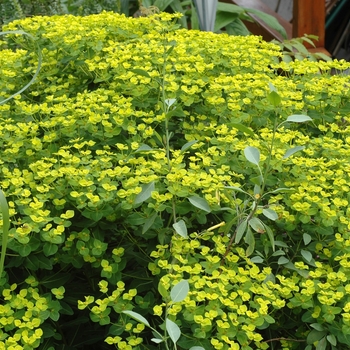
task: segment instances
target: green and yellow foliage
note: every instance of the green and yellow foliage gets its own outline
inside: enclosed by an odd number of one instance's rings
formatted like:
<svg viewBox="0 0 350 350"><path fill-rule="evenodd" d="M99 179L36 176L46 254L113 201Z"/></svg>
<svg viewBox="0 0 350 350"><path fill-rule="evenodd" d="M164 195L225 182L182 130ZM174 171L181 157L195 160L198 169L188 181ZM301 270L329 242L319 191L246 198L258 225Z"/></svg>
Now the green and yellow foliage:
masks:
<svg viewBox="0 0 350 350"><path fill-rule="evenodd" d="M154 328L162 329L166 319L180 326L182 334L175 346L178 350L199 347L206 349L347 349L350 342L350 213L349 209L350 133L349 77L343 73L350 65L344 61L316 62L304 61L278 62L282 54L279 47L255 36L239 37L179 29L173 22L176 15L162 14L136 19L110 13L85 17L63 16L28 18L10 23L3 30L23 30L34 36L43 53L43 65L35 84L15 99L0 106L0 184L8 199L12 221L4 274L1 278L0 349L163 349L168 349L167 344L154 342L148 326L122 312L132 310L145 317ZM36 69L38 58L30 42L18 35L8 35L0 44L0 99L5 99L29 82ZM263 186L256 166L244 155L247 146L260 150L259 166L264 175ZM189 291L182 301L175 302L170 292L182 280L188 281ZM237 228L247 214L255 213L247 234L235 243ZM308 115L313 121L306 123L284 122L291 116ZM300 152L286 156L287 151L294 148ZM251 211L252 198L260 205Z"/></svg>

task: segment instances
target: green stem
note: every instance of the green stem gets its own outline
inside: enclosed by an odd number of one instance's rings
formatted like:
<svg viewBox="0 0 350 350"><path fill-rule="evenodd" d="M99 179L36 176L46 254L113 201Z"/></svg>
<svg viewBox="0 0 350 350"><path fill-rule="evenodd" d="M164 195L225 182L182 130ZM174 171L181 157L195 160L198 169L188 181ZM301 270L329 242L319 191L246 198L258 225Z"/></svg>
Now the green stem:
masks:
<svg viewBox="0 0 350 350"><path fill-rule="evenodd" d="M270 165L272 157L272 154L274 146L275 139L277 128L277 117L278 115L276 111L275 114L275 118L274 122L272 138L271 143L269 148L269 152L266 164L266 166L263 178L263 182L261 190L261 196L263 195L265 187L266 187L266 181L270 171Z"/></svg>

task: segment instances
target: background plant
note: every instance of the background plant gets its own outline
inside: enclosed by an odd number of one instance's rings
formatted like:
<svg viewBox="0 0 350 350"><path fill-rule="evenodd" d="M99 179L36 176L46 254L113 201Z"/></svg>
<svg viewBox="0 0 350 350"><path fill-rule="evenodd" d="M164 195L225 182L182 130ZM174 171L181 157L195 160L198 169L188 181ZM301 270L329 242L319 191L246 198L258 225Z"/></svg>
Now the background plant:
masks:
<svg viewBox="0 0 350 350"><path fill-rule="evenodd" d="M133 311L145 318L158 332L164 321L165 309L170 320L178 325L182 335L175 344L180 350L200 346L206 349L253 348L329 348L346 349L348 341L348 196L348 145L349 79L347 75L330 76L332 67L342 72L350 66L344 61L318 62L276 62L275 57L282 57L279 47L253 36L244 38L180 29L171 14L162 14L134 19L109 13L86 17L62 16L28 18L6 25L5 30L25 30L34 36L45 58L35 84L13 100L1 105L1 185L8 199L11 220L5 273L1 280L2 346L45 349L84 348L156 349L163 347L151 341L154 336L139 320L131 319L125 311ZM267 204L279 217L268 223L274 236L275 252L271 248L267 234L254 232L255 249L249 257L246 253L247 245L242 239L226 254L227 247L236 227L227 224L247 209L245 193L230 190L227 186L236 187L253 196L258 165L248 161L244 151L248 145L260 150L259 167L264 168L270 155L270 173L266 180L266 189L291 188L292 192L275 192L266 198ZM6 99L34 76L38 58L22 37L11 35L1 42L1 98ZM189 291L184 300L169 306L169 294L182 279L188 281ZM310 116L312 123L287 123L274 131L274 126L300 114ZM269 83L275 87L279 102L277 110L272 98ZM287 151L297 147L301 151L283 160Z"/></svg>
<svg viewBox="0 0 350 350"><path fill-rule="evenodd" d="M107 0L99 0L95 1L89 0L37 0L33 1L21 0L5 0L0 6L0 24L6 23L12 20L27 16L40 15L70 14L79 15L86 15L99 13L103 11L111 11L128 16L146 16L153 13L154 9L158 11L178 12L183 14L183 17L179 18L179 23L185 28L199 29L198 19L196 10L191 0L119 0L115 1ZM216 15L215 32L225 29L229 34L238 35L249 35L249 32L243 21L255 21L249 14L254 14L260 18L284 37L286 39L286 33L284 29L275 18L267 14L257 10L219 2Z"/></svg>

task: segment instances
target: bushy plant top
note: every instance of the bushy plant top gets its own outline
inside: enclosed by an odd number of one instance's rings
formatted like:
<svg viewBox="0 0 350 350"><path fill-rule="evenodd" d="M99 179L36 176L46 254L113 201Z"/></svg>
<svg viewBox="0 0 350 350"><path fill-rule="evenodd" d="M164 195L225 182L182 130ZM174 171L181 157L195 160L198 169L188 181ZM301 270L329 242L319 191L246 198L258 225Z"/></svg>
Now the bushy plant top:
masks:
<svg viewBox="0 0 350 350"><path fill-rule="evenodd" d="M74 349L91 348L146 349L164 348L164 342L157 346L141 319L131 319L122 311L133 310L147 318L154 328L162 323L161 318L177 323L184 335L175 346L180 350L200 346L206 349L266 349L282 342L285 349L308 348L321 345L346 349L349 339L349 217L348 208L349 139L349 79L347 75L330 75L332 68L341 72L350 66L344 61L318 62L301 61L275 63L281 55L280 48L255 36L237 37L177 29L170 14L134 19L110 13L84 17L63 16L30 18L10 23L4 30L24 30L34 36L42 50L44 58L40 75L32 87L12 101L0 106L1 184L9 201L12 223L5 274L1 280L3 304L0 308L1 345L8 349L55 349L65 345ZM4 99L27 83L36 69L38 59L24 39L14 35L1 42L0 63L1 71L0 96ZM245 152L247 145L260 150L259 167L272 169L264 180L266 195L250 224L254 232L236 244L230 242L242 217L250 210L249 198L259 198L259 172ZM182 280L188 280L189 291L184 300L175 303L170 291ZM306 124L289 122L275 128L291 115L309 115L313 121ZM286 152L294 147L301 151L286 157Z"/></svg>

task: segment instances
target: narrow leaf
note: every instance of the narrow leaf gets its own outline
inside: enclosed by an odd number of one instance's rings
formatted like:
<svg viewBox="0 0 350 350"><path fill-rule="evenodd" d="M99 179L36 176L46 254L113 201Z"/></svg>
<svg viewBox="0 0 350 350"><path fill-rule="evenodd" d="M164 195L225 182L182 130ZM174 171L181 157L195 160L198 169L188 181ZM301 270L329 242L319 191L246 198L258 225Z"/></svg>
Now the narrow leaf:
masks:
<svg viewBox="0 0 350 350"><path fill-rule="evenodd" d="M266 232L268 237L270 241L271 246L273 251L275 251L275 243L274 236L273 232L269 226L265 225Z"/></svg>
<svg viewBox="0 0 350 350"><path fill-rule="evenodd" d="M225 186L226 189L231 189L235 191L236 191L249 195L247 192L238 187L232 186Z"/></svg>
<svg viewBox="0 0 350 350"><path fill-rule="evenodd" d="M263 215L271 220L273 220L274 221L278 219L278 215L274 210L270 209L263 209Z"/></svg>
<svg viewBox="0 0 350 350"><path fill-rule="evenodd" d="M131 71L136 74L139 75L146 77L151 78L151 77L147 71L140 69L132 69Z"/></svg>
<svg viewBox="0 0 350 350"><path fill-rule="evenodd" d="M312 120L309 116L303 115L292 115L288 117L286 121L289 122L293 122L300 123L308 121L312 121Z"/></svg>
<svg viewBox="0 0 350 350"><path fill-rule="evenodd" d="M139 322L140 322L145 325L149 327L150 327L150 325L148 321L141 315L135 312L130 310L125 310L127 311L121 311L125 314Z"/></svg>
<svg viewBox="0 0 350 350"><path fill-rule="evenodd" d="M176 233L183 237L184 238L188 238L188 234L186 225L184 221L185 220L181 220L173 224L173 228L175 229Z"/></svg>
<svg viewBox="0 0 350 350"><path fill-rule="evenodd" d="M156 213L155 213L150 217L148 218L144 224L142 231L142 234L145 234L150 228L153 224L155 220L156 219L158 214Z"/></svg>
<svg viewBox="0 0 350 350"><path fill-rule="evenodd" d="M263 12L256 9L246 8L244 8L247 12L253 14L258 17L264 22L271 28L279 33L285 39L287 39L287 35L285 30L283 26L280 24L276 18L268 14Z"/></svg>
<svg viewBox="0 0 350 350"><path fill-rule="evenodd" d="M256 217L254 217L250 219L248 223L251 228L256 232L262 234L266 232L265 227L261 220Z"/></svg>
<svg viewBox="0 0 350 350"><path fill-rule="evenodd" d="M9 215L9 209L7 201L3 192L0 189L0 206L2 217L3 222L2 231L2 244L0 262L0 278L1 278L4 268L4 263L5 259L8 240L10 222Z"/></svg>
<svg viewBox="0 0 350 350"><path fill-rule="evenodd" d="M155 338L151 338L151 341L158 344L163 342L164 340L163 339Z"/></svg>
<svg viewBox="0 0 350 350"><path fill-rule="evenodd" d="M142 186L142 190L136 197L134 203L136 205L141 203L145 201L149 198L150 198L151 194L155 189L155 183L154 181L150 183Z"/></svg>
<svg viewBox="0 0 350 350"><path fill-rule="evenodd" d="M283 159L285 159L289 157L295 153L304 149L306 147L304 146L297 146L293 148L286 151L285 156L284 154Z"/></svg>
<svg viewBox="0 0 350 350"><path fill-rule="evenodd" d="M239 225L237 229L235 239L235 243L238 244L242 238L247 228L247 220L243 220Z"/></svg>
<svg viewBox="0 0 350 350"><path fill-rule="evenodd" d="M235 123L231 123L230 126L231 126L238 130L251 136L254 136L255 134L252 130L245 126L241 124Z"/></svg>
<svg viewBox="0 0 350 350"><path fill-rule="evenodd" d="M190 141L183 145L181 149L181 153L183 153L193 145L199 141L197 140L193 140L191 141Z"/></svg>
<svg viewBox="0 0 350 350"><path fill-rule="evenodd" d="M143 144L134 152L137 153L142 152L153 151L153 149L149 146L145 144Z"/></svg>
<svg viewBox="0 0 350 350"><path fill-rule="evenodd" d="M188 294L189 290L189 284L187 280L182 280L178 283L172 288L170 293L171 299L174 302L180 302L184 300Z"/></svg>
<svg viewBox="0 0 350 350"><path fill-rule="evenodd" d="M249 244L246 250L246 255L247 257L251 255L254 251L255 247L255 238L253 233L248 227L247 232L247 233L245 237L245 243Z"/></svg>
<svg viewBox="0 0 350 350"><path fill-rule="evenodd" d="M211 210L209 205L207 201L203 198L196 196L192 196L187 199L189 200L191 204L200 209L209 213Z"/></svg>
<svg viewBox="0 0 350 350"><path fill-rule="evenodd" d="M260 159L260 152L257 148L249 146L244 149L244 154L247 160L252 163L256 165L259 165Z"/></svg>
<svg viewBox="0 0 350 350"><path fill-rule="evenodd" d="M166 329L169 335L169 336L175 345L181 335L181 333L180 329L176 323L167 318L166 321Z"/></svg>

